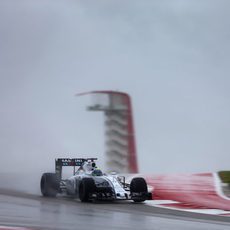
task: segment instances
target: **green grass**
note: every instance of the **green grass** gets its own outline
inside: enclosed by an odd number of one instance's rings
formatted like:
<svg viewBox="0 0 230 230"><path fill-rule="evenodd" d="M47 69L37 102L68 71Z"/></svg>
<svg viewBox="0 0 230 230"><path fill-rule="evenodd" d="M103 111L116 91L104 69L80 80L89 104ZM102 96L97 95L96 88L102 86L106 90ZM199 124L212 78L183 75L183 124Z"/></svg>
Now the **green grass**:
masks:
<svg viewBox="0 0 230 230"><path fill-rule="evenodd" d="M218 172L220 179L221 177L222 182L225 183L226 183L230 184L230 171L220 171Z"/></svg>

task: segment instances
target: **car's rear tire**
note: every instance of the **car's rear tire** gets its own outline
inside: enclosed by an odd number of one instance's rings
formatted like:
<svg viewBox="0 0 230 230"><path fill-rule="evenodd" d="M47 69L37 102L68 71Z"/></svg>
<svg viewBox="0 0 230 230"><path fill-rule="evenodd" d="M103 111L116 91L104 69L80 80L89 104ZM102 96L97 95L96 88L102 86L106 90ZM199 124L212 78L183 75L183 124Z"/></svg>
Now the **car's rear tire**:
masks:
<svg viewBox="0 0 230 230"><path fill-rule="evenodd" d="M96 191L96 188L94 180L91 178L83 178L80 184L79 189L79 199L83 202L88 202L90 198L90 195Z"/></svg>
<svg viewBox="0 0 230 230"><path fill-rule="evenodd" d="M147 194L148 192L147 184L144 178L138 177L137 178L133 178L131 182L130 187L131 196L134 194ZM139 197L133 196L134 197L133 200L135 202L144 202L146 199Z"/></svg>
<svg viewBox="0 0 230 230"><path fill-rule="evenodd" d="M57 194L59 190L60 186L60 181L55 173L44 173L41 178L40 186L42 195L46 197L56 197Z"/></svg>

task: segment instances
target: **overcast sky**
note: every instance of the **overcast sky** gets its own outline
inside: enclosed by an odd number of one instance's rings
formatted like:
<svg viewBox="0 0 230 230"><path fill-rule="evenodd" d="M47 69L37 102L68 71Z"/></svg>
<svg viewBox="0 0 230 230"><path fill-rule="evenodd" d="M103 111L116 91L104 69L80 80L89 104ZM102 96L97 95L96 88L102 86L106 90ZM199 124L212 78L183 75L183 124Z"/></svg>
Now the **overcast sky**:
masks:
<svg viewBox="0 0 230 230"><path fill-rule="evenodd" d="M126 0L64 0L23 0L19 1L1 0L0 5L0 153L0 171L42 171L54 168L54 158L65 156L75 157L79 156L98 157L103 166L104 146L104 137L103 114L88 112L84 109L90 102L89 96L76 98L75 93L93 90L117 90L129 93L133 101L136 137L140 172L147 173L207 172L230 168L230 54L230 0Z"/></svg>

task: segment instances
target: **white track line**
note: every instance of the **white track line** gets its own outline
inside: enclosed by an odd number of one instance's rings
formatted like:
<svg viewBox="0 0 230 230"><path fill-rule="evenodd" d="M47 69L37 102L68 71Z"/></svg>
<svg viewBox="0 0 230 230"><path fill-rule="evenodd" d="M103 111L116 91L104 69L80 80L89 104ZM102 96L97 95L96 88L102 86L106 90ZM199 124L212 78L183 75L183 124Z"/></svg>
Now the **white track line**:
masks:
<svg viewBox="0 0 230 230"><path fill-rule="evenodd" d="M4 226L0 226L0 230L29 230L31 229L20 227L16 227Z"/></svg>
<svg viewBox="0 0 230 230"><path fill-rule="evenodd" d="M223 192L221 185L222 182L219 177L217 173L213 173L214 182L217 194L224 199L229 200L230 200L230 198L226 196Z"/></svg>
<svg viewBox="0 0 230 230"><path fill-rule="evenodd" d="M205 214L220 215L230 215L230 212L228 211L221 210L217 209L185 209L187 210L182 210L185 211L199 213Z"/></svg>
<svg viewBox="0 0 230 230"><path fill-rule="evenodd" d="M148 200L146 201L145 202L145 203L152 206L159 205L175 204L179 204L181 202L170 200Z"/></svg>
<svg viewBox="0 0 230 230"><path fill-rule="evenodd" d="M226 215L226 217L230 216L230 211L226 211L218 209L187 209L172 207L167 206L167 204L179 204L180 202L169 200L148 200L150 201L145 201L145 204L149 206L164 208L174 210L190 212L197 213L205 214L216 215Z"/></svg>

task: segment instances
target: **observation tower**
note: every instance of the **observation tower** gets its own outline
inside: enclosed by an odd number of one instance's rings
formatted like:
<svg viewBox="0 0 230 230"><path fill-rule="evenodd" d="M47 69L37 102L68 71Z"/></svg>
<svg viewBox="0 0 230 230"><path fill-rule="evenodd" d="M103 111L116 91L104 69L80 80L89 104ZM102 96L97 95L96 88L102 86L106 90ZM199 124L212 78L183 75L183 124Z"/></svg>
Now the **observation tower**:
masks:
<svg viewBox="0 0 230 230"><path fill-rule="evenodd" d="M84 93L78 94L76 96L81 96L90 94L92 97L92 104L86 108L90 111L99 111L104 113L105 119L105 142L106 150L105 154L106 160L106 171L115 171L121 173L137 173L138 169L136 151L135 136L132 111L131 98L127 93L115 91L92 91Z"/></svg>

